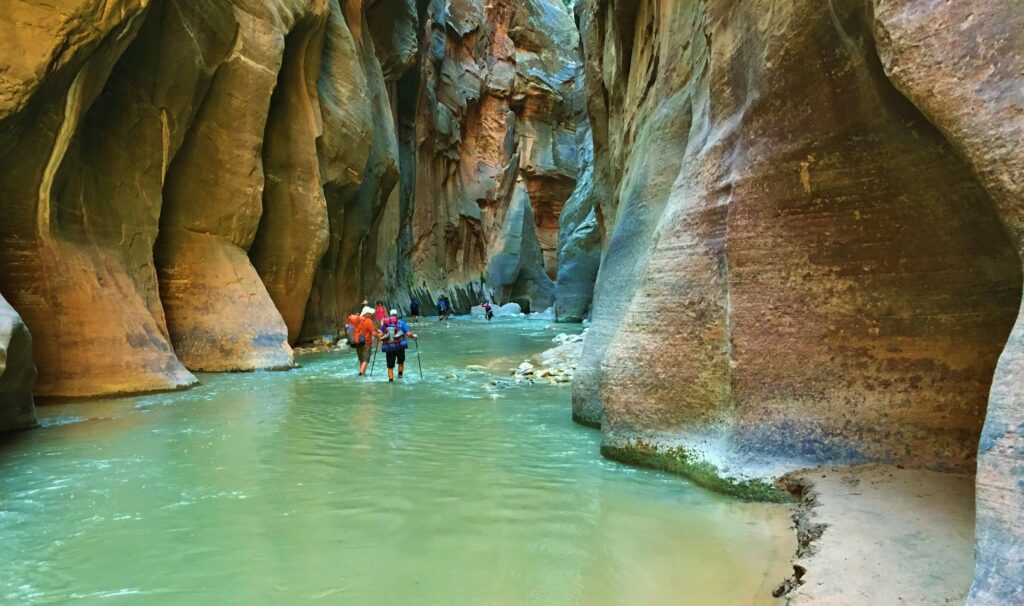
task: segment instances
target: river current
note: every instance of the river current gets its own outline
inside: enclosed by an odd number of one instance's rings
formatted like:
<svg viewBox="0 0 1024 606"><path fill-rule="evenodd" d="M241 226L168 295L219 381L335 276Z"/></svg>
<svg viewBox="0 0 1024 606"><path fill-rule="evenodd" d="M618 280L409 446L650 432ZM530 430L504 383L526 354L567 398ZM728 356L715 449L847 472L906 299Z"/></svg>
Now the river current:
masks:
<svg viewBox="0 0 1024 606"><path fill-rule="evenodd" d="M599 457L600 433L571 423L568 385L514 385L508 371L549 346L555 333L545 321L505 320L492 324L461 317L446 327L432 320L420 323L423 381L411 348L406 378L388 385L380 355L373 379L357 378L355 353L344 351L299 357L300 368L286 373L201 375L202 386L185 392L43 406L39 411L44 428L7 437L0 445L0 604L409 604L464 605L774 604L770 588L787 575L795 544L785 506L743 503L704 491L675 476L624 466Z"/></svg>

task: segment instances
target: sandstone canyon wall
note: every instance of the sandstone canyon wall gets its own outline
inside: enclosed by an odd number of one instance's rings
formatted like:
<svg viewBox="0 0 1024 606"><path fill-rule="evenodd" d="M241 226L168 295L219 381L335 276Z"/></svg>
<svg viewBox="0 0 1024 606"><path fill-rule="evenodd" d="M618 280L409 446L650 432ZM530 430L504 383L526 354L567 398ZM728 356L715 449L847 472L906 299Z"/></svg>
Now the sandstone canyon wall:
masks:
<svg viewBox="0 0 1024 606"><path fill-rule="evenodd" d="M299 340L343 332L345 318L365 296L403 304L416 291L426 300L444 292L461 292L464 305L487 294L541 308L552 304L555 230L561 206L574 188L577 167L572 93L578 70L578 39L571 16L558 0L519 2L376 0L233 0L220 3L191 0L77 0L61 3L21 0L5 6L0 31L9 40L0 57L0 290L33 333L38 395L72 397L184 388L196 383L191 372L288 368L294 363L291 346Z"/></svg>
<svg viewBox="0 0 1024 606"><path fill-rule="evenodd" d="M432 2L427 6L415 101L407 105L415 123L408 125L403 145L410 147L402 172L410 178L403 186L402 199L414 200L402 258L410 263L399 271L423 295L461 284L472 284L478 292L492 292L499 302L518 301L524 308L540 311L553 305L558 217L575 184L577 164L573 89L578 73L575 50L579 44L574 22L561 3L530 0L523 2ZM462 292L457 298L464 306L477 302Z"/></svg>
<svg viewBox="0 0 1024 606"><path fill-rule="evenodd" d="M971 601L980 604L1017 603L1024 575L1023 404L1016 394L1020 375L1021 240L1020 213L1024 180L1024 7L1019 3L942 3L925 0L725 1L586 0L581 15L588 101L593 130L595 205L604 243L589 333L574 387L574 417L604 430L604 453L619 459L680 470L709 485L750 496L773 498L769 478L785 469L812 464L872 461L950 471L978 470L978 568Z"/></svg>

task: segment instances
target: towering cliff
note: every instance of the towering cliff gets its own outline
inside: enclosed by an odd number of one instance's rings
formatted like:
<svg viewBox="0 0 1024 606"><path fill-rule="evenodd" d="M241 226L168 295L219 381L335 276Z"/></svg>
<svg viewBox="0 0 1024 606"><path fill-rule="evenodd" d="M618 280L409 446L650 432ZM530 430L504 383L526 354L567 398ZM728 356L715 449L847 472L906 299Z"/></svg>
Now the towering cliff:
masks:
<svg viewBox="0 0 1024 606"><path fill-rule="evenodd" d="M515 300L528 309L543 310L554 303L555 245L559 212L575 186L577 164L573 94L578 64L572 50L579 45L574 23L560 1L443 2L436 0L427 6L415 97L407 106L414 117L403 138L403 184L401 197L411 209L408 233L402 234L403 251L398 258L410 260L398 273L421 294L466 283L495 294L501 302ZM476 303L463 295L463 303Z"/></svg>
<svg viewBox="0 0 1024 606"><path fill-rule="evenodd" d="M586 1L581 14L588 101L593 130L595 207L604 235L603 259L592 309L593 322L574 387L574 416L583 423L602 425L606 455L681 470L706 483L750 494L772 492L758 480L799 465L880 461L914 467L970 472L978 459L978 570L971 602L991 604L1020 602L1024 574L1023 405L1015 395L1020 363L1021 249L1020 204L1024 197L1024 96L1018 83L1024 66L1024 11L1019 2L977 4L907 1Z"/></svg>
<svg viewBox="0 0 1024 606"><path fill-rule="evenodd" d="M427 298L444 291L494 295L546 308L553 301L554 232L561 206L574 188L577 164L571 92L577 75L578 40L572 20L559 0L519 2L376 0L236 0L214 3L191 0L78 0L58 4L25 0L6 8L0 27L9 42L0 53L0 268L0 290L33 333L40 396L81 396L184 388L196 382L191 372L288 368L295 341L343 331L344 319L364 297L406 301L414 290Z"/></svg>

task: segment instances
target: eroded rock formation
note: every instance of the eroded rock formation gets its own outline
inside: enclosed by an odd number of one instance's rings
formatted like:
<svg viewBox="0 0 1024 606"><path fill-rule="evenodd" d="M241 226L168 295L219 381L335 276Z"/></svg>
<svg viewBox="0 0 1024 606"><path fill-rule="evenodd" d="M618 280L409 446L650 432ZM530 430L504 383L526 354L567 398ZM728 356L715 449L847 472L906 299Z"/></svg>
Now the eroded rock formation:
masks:
<svg viewBox="0 0 1024 606"><path fill-rule="evenodd" d="M589 316L597 274L599 270L604 232L600 219L598 198L599 192L595 190L594 175L594 151L590 123L586 110L586 93L582 61L576 81L575 102L577 106L577 187L562 209L559 221L557 286L555 311L557 320L561 322L580 322Z"/></svg>
<svg viewBox="0 0 1024 606"><path fill-rule="evenodd" d="M408 280L418 292L435 293L459 284L473 284L478 292L506 293L525 309L542 310L553 304L557 218L574 187L577 167L572 91L575 84L577 60L564 50L577 48L578 40L573 21L560 2L545 0L486 3L433 1L427 8L417 96L412 108L417 118L403 145L414 145L408 156L413 165L403 164L403 174L410 175L402 196L416 201L402 258L409 257ZM543 253L543 266L527 250L521 258L528 260L522 271L498 271L496 266L487 267L492 253L504 251L507 238L518 226L505 224L508 207L528 194L535 234ZM475 303L467 295L462 305ZM529 233L523 241L533 246Z"/></svg>
<svg viewBox="0 0 1024 606"><path fill-rule="evenodd" d="M33 390L36 378L36 369L32 359L32 340L28 330L16 312L0 296L0 432L31 427L36 424Z"/></svg>
<svg viewBox="0 0 1024 606"><path fill-rule="evenodd" d="M0 20L0 32L8 42L0 58L0 204L4 219L0 223L0 291L21 314L34 336L34 355L39 371L37 394L68 396L179 388L195 382L173 352L159 299L152 249L157 232L165 145L170 148L170 122L161 123L161 100L151 98L166 89L131 88L116 65L144 22L146 1L126 0L105 3L83 0L69 3L21 2L9 6ZM152 72L131 75L154 82Z"/></svg>
<svg viewBox="0 0 1024 606"><path fill-rule="evenodd" d="M574 388L574 416L582 422L603 425L606 455L676 469L710 485L752 496L769 496L773 488L759 479L799 465L875 461L940 470L973 471L981 435L978 483L979 558L972 603L993 604L1020 601L1024 574L1021 435L1024 406L1014 394L1021 358L1016 320L1021 303L1019 203L1024 199L1024 96L1018 83L1024 60L1024 11L1016 2L985 5L904 0L627 2L589 0L581 12L589 104L594 136L594 176L598 220L605 230L604 251L592 312L593 322Z"/></svg>
<svg viewBox="0 0 1024 606"><path fill-rule="evenodd" d="M236 0L214 3L191 0L80 0L59 4L28 0L7 7L0 28L10 41L0 58L0 289L34 332L41 396L81 396L184 388L196 382L189 370L218 371L288 368L295 341L343 331L344 319L365 296L402 303L415 291L425 300L445 291L462 293L462 307L488 292L543 308L553 303L555 229L562 205L574 186L577 165L571 93L577 73L577 38L571 17L559 0L520 2L377 0ZM501 253L519 261L487 276L491 256Z"/></svg>

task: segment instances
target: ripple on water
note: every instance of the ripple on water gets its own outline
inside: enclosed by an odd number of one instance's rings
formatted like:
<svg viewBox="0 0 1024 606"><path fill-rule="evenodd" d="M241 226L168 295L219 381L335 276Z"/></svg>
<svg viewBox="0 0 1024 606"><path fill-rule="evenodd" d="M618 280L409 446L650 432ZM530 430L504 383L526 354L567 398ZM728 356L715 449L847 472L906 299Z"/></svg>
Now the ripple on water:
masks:
<svg viewBox="0 0 1024 606"><path fill-rule="evenodd" d="M191 391L42 408L44 429L15 437L0 450L0 532L4 538L0 563L0 601L23 604L123 601L135 603L261 603L608 604L664 603L737 604L771 603L769 583L783 576L793 547L785 508L737 503L702 491L669 475L626 468L598 457L600 434L571 424L566 386L510 385L490 394L482 387L551 343L544 323L504 322L488 326L460 321L448 328L427 322L420 326L425 380L420 381L415 365L401 382L384 383L381 358L372 381L355 377L355 355L348 351L308 356L294 372L200 376L203 385Z"/></svg>

